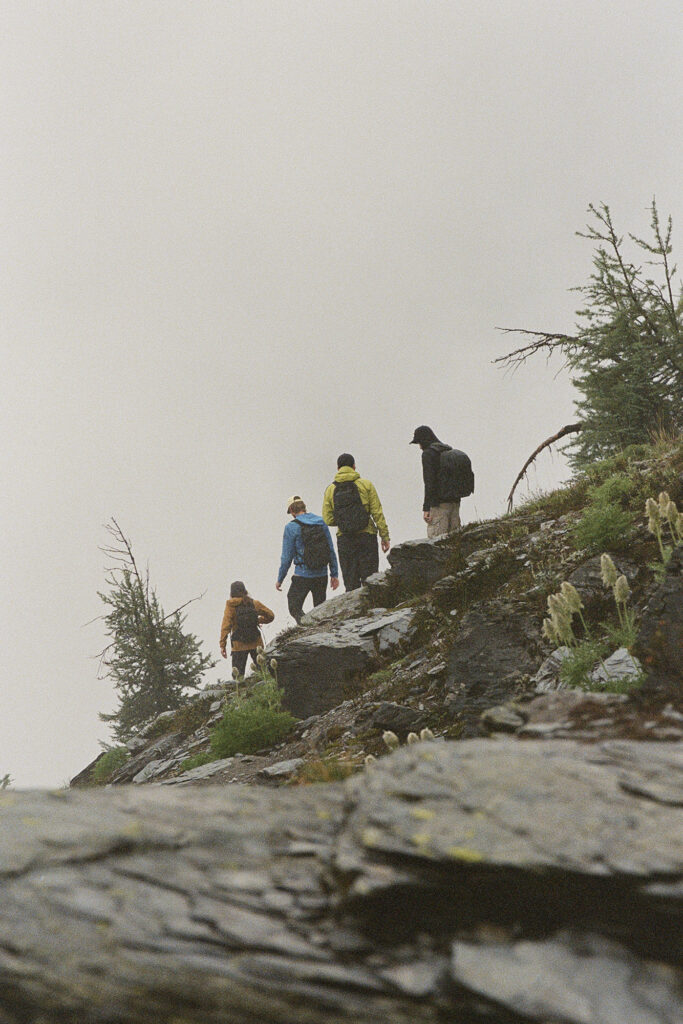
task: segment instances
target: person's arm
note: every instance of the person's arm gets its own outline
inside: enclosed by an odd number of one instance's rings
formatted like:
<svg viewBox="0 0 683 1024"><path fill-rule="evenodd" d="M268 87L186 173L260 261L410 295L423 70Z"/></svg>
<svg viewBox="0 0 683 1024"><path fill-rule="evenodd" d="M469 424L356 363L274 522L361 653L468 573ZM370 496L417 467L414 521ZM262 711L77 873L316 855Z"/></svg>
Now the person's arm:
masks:
<svg viewBox="0 0 683 1024"><path fill-rule="evenodd" d="M259 624L267 624L273 621L275 616L273 611L268 608L260 602L254 599L254 605L259 617Z"/></svg>
<svg viewBox="0 0 683 1024"><path fill-rule="evenodd" d="M337 558L331 533L328 526L325 523L324 527L329 549L329 553L330 577L332 585L332 589L335 589L338 584L339 570ZM336 586L333 581L337 581Z"/></svg>
<svg viewBox="0 0 683 1024"><path fill-rule="evenodd" d="M368 509L371 517L379 533L381 539L383 551L387 551L390 546L390 541L388 527L384 515L381 503L374 485L370 481L366 481L367 485Z"/></svg>
<svg viewBox="0 0 683 1024"><path fill-rule="evenodd" d="M422 462L425 491L423 507L423 511L428 512L432 508L439 505L438 476L439 462L439 453L430 448L426 448L422 454Z"/></svg>
<svg viewBox="0 0 683 1024"><path fill-rule="evenodd" d="M334 513L334 484L331 484L326 490L324 495L322 509L322 517L325 523L329 526L335 526L336 524Z"/></svg>
<svg viewBox="0 0 683 1024"><path fill-rule="evenodd" d="M227 658L227 641L228 635L232 632L233 618L233 606L227 601L226 604L221 627L220 638L220 644L219 644L222 656Z"/></svg>
<svg viewBox="0 0 683 1024"><path fill-rule="evenodd" d="M294 557L295 549L295 543L294 532L296 529L295 523L288 523L285 527L283 534L281 561L276 584L276 588L279 590L284 579L288 572Z"/></svg>

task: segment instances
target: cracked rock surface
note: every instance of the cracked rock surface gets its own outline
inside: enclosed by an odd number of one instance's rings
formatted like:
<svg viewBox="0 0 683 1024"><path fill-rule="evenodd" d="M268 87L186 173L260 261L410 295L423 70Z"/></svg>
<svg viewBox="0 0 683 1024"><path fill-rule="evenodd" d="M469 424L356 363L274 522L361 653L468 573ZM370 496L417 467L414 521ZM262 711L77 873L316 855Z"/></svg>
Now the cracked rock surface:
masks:
<svg viewBox="0 0 683 1024"><path fill-rule="evenodd" d="M308 1022L560 1022L567 1024L658 1024L675 1021L681 893L681 747L677 744L618 741L592 744L478 739L455 743L423 743L398 751L342 785L277 790L230 786L190 790L155 786L114 788L103 792L0 793L0 1021L4 1024L44 1021L53 1024L218 1024L296 1024Z"/></svg>

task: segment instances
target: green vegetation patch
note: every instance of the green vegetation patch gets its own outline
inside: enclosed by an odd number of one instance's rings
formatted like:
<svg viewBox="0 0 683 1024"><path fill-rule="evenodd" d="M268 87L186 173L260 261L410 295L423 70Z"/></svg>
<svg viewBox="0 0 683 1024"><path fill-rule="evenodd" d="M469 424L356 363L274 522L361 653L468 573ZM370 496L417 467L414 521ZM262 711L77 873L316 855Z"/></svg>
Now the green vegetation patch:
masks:
<svg viewBox="0 0 683 1024"><path fill-rule="evenodd" d="M130 754L125 746L119 746L106 751L99 759L92 770L91 776L93 784L98 785L105 785L111 778L130 758Z"/></svg>
<svg viewBox="0 0 683 1024"><path fill-rule="evenodd" d="M206 751L189 757L184 760L180 765L180 771L184 772L211 762L216 759L210 751Z"/></svg>
<svg viewBox="0 0 683 1024"><path fill-rule="evenodd" d="M289 712L281 708L282 692L274 681L270 680L255 685L248 696L237 698L226 706L222 718L211 733L211 747L212 759L226 758L238 753L247 754L272 746L284 739L297 721Z"/></svg>
<svg viewBox="0 0 683 1024"><path fill-rule="evenodd" d="M355 772L355 767L353 763L341 757L333 755L312 761L302 767L291 784L311 784L343 781Z"/></svg>
<svg viewBox="0 0 683 1024"><path fill-rule="evenodd" d="M634 522L633 514L615 504L602 504L589 507L577 523L572 526L571 531L572 540L576 548L594 554L604 551L618 550L628 545Z"/></svg>

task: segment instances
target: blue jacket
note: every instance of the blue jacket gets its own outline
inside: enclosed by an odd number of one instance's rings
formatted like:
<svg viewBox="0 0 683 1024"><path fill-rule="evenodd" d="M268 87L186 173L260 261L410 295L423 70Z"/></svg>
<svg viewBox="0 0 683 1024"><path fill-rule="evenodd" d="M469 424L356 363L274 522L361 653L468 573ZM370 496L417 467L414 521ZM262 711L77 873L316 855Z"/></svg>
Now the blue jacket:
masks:
<svg viewBox="0 0 683 1024"><path fill-rule="evenodd" d="M330 531L321 517L313 513L306 512L301 514L284 527L281 561L278 577L278 583L282 583L288 572L293 560L295 566L294 575L310 578L327 576L327 568L319 569L309 569L304 562L304 554L301 528L297 524L297 519L312 525L321 525L326 533L330 554L329 566L332 577L338 577L339 572L337 559Z"/></svg>

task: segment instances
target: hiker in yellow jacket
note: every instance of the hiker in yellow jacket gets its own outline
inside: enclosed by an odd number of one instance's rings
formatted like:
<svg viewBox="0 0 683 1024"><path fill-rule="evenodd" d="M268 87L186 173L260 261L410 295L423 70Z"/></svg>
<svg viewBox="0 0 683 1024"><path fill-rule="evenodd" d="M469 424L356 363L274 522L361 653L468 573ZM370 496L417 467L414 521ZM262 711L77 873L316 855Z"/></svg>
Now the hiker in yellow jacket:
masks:
<svg viewBox="0 0 683 1024"><path fill-rule="evenodd" d="M240 580L231 583L230 596L226 603L220 634L220 648L222 657L227 658L227 638L231 637L231 657L233 668L236 668L242 677L245 673L247 661L250 655L255 664L258 649L263 647L263 641L258 626L274 621L274 613L260 602L251 598L244 583Z"/></svg>
<svg viewBox="0 0 683 1024"><path fill-rule="evenodd" d="M337 460L338 471L333 482L325 491L321 516L327 525L338 527L337 545L340 564L346 591L358 588L368 576L379 570L378 533L381 539L382 551L387 552L390 547L389 533L379 497L374 486L369 480L361 478L355 467L355 460L350 453L342 453Z"/></svg>

